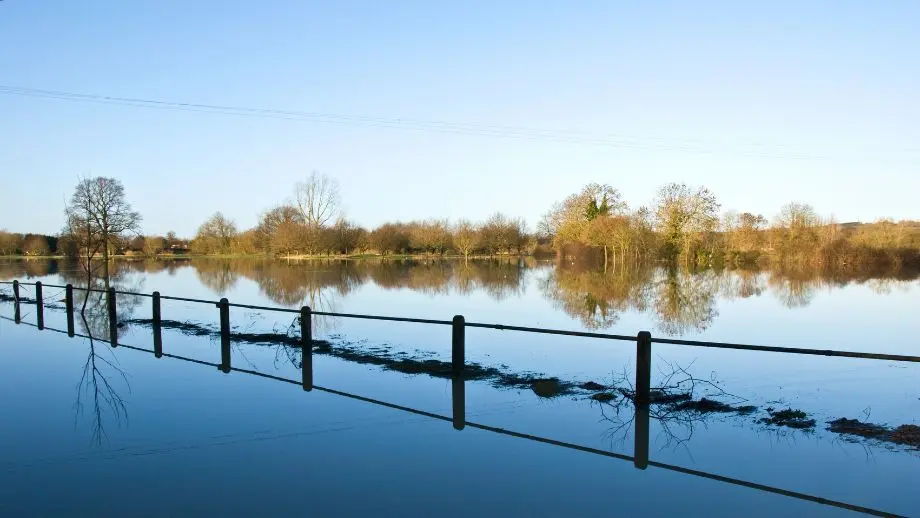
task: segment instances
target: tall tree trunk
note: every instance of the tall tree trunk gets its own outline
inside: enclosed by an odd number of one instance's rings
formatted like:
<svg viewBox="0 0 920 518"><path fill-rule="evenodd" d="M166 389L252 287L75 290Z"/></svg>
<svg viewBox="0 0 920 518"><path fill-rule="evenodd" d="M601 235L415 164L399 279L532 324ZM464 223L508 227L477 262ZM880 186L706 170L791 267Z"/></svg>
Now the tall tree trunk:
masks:
<svg viewBox="0 0 920 518"><path fill-rule="evenodd" d="M109 257L109 241L108 232L103 228L102 240L103 258L104 267L103 268L104 282L105 290L108 291L110 284Z"/></svg>

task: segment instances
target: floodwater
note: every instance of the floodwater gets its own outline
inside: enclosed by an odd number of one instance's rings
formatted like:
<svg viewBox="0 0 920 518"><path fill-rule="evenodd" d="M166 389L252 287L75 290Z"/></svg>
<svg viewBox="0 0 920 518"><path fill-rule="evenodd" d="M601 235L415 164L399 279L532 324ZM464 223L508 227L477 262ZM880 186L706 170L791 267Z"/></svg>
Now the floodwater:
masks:
<svg viewBox="0 0 920 518"><path fill-rule="evenodd" d="M443 375L438 366L451 361L451 327L313 315L313 390L305 391L297 314L232 307L231 372L222 372L217 306L163 299L162 358L154 354L150 298L118 295L118 347L111 347L102 296L91 295L69 338L61 288L44 286L44 330L38 330L33 285L21 285L20 325L9 299L0 304L0 434L5 454L0 461L0 516L280 516L284 515L513 516L625 515L822 516L868 511L920 515L914 488L920 453L908 445L831 432L826 422L842 417L894 427L920 423L920 364L653 344L652 387L752 410L703 412L676 405L652 405L646 416L627 399L635 374L636 342L466 328L466 361L483 375L460 381ZM524 260L469 261L354 261L173 260L118 262L113 282L117 290L294 309L444 320L463 314L466 321L636 336L642 330L660 337L920 356L919 282L910 275L829 276L784 272L688 272L646 267L603 271ZM1 280L86 285L77 266L66 261L0 262ZM814 425L794 428L761 422L773 411L789 408L805 412ZM579 388L589 380L608 388ZM11 295L11 285L0 285L0 295ZM607 402L591 398L599 393L612 395Z"/></svg>

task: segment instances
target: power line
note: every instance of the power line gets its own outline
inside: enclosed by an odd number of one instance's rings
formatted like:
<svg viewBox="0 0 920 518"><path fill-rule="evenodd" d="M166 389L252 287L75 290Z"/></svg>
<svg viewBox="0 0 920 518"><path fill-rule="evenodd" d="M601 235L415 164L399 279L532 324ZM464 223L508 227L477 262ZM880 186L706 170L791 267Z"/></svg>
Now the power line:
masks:
<svg viewBox="0 0 920 518"><path fill-rule="evenodd" d="M0 85L0 94L77 102L237 116L275 119L295 121L387 128L473 136L505 138L532 141L601 146L631 149L639 149L708 154L726 153L751 157L796 160L827 160L833 157L787 152L769 152L770 147L786 147L781 145L747 144L748 149L715 149L698 139L646 136L626 134L601 134L567 130L553 130L510 126L414 119L343 115L334 113L260 108L171 101L47 90ZM884 153L915 152L919 150L903 149L897 150L879 151Z"/></svg>

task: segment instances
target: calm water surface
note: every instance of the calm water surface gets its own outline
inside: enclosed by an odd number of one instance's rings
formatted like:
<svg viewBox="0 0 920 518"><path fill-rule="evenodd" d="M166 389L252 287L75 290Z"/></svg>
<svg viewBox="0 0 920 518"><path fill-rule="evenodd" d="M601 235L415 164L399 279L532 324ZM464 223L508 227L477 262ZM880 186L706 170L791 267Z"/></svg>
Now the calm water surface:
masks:
<svg viewBox="0 0 920 518"><path fill-rule="evenodd" d="M825 430L825 421L843 416L892 425L917 423L920 412L920 368L914 364L653 345L653 386L694 376L694 396L759 407L755 414L651 415L648 432L650 467L634 468L635 416L631 404L599 403L580 390L547 399L526 386L498 387L486 380L462 382L467 424L460 432L451 423L457 383L443 378L397 372L365 361L376 357L450 361L450 328L315 316L315 338L361 353L357 358L316 353L313 362L315 391L302 391L299 350L276 343L234 342L231 357L235 372L220 373L220 342L213 337L219 311L211 305L163 300L163 317L192 327L163 329L164 358L139 349L152 350L149 298L119 297L119 346L53 331L67 329L64 311L45 309L45 331L36 330L34 305L22 305L22 325L0 319L0 438L7 446L0 464L0 514L5 516L339 515L458 515L557 516L603 512L630 515L837 515L851 512L705 477L711 474L905 515L920 513L912 482L920 468L920 454L907 448L840 436ZM830 277L762 272L690 273L651 268L603 272L529 261L307 262L194 260L120 263L114 284L124 290L259 305L448 320L457 313L472 321L634 335L644 329L656 336L920 355L917 280ZM517 376L629 386L635 366L635 343L467 328L467 360ZM62 261L15 261L0 264L0 278L81 284L78 268ZM232 308L234 333L296 333L296 315ZM802 409L818 422L812 431L778 428L759 423L767 407ZM77 318L76 332L106 340L108 331L97 299L90 298L87 321ZM61 289L45 287L46 304L60 307ZM0 315L12 319L13 304L2 302ZM670 466L701 472L703 476L677 472Z"/></svg>

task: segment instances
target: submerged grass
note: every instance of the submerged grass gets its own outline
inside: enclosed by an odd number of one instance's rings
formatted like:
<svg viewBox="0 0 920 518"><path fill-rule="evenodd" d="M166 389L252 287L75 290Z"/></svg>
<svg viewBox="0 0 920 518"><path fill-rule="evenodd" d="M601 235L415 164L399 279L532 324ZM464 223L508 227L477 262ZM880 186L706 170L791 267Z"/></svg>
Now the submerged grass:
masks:
<svg viewBox="0 0 920 518"><path fill-rule="evenodd" d="M494 387L530 390L538 397L549 399L565 395L590 392L588 399L603 404L611 404L620 399L627 402L635 400L635 392L631 389L590 381L578 383L531 372L511 372L506 366L496 367L485 366L475 362L467 362L459 379L488 382ZM431 353L416 351L415 355L386 346L367 347L357 343L345 341L314 340L312 348L314 354L324 355L355 363L376 366L386 370L411 375L421 375L449 379L455 378L451 362L431 358ZM745 416L755 413L759 408L751 405L736 406L706 397L694 399L692 390L682 390L671 387L653 388L650 393L650 404L661 409L660 414L669 415L678 412L688 415L730 414ZM894 428L847 418L841 418L829 422L828 432L920 448L920 426L909 424ZM813 430L817 422L802 410L789 408L777 410L767 407L768 417L757 419L760 424L804 430ZM301 346L299 337L288 332L232 332L230 337L234 342L255 345L277 345L294 348ZM190 321L162 320L161 327L191 336L220 339L220 330L215 326ZM143 326L152 326L152 319L132 319L125 323Z"/></svg>
<svg viewBox="0 0 920 518"><path fill-rule="evenodd" d="M875 440L920 448L920 426L909 424L899 426L893 429L884 425L862 422L857 419L840 418L829 422L828 430L835 433L861 437Z"/></svg>
<svg viewBox="0 0 920 518"><path fill-rule="evenodd" d="M813 429L816 423L814 419L809 418L805 411L789 408L782 410L775 410L771 408L766 408L769 417L760 419L759 422L770 425L776 426L780 426L797 429Z"/></svg>
<svg viewBox="0 0 920 518"><path fill-rule="evenodd" d="M698 400L683 401L675 405L675 409L680 410L687 410L696 412L701 414L710 413L728 413L749 414L757 410L756 406L747 405L743 406L735 406L704 397Z"/></svg>
<svg viewBox="0 0 920 518"><path fill-rule="evenodd" d="M337 343L325 340L313 340L313 353L337 358L354 363L377 366L387 370L413 375L427 375L433 377L451 379L455 377L451 362L412 356L404 352L396 352L392 348L383 346L368 348L344 341ZM550 398L573 393L576 385L537 373L516 373L494 367L487 367L475 362L467 362L457 378L472 381L486 381L497 387L530 389L539 397ZM300 348L300 338L291 334L274 332L256 333L248 332L244 333L230 331L233 342L254 345L279 345ZM189 336L220 339L220 330L212 326L194 322L184 322L172 320L161 320L160 324L163 329L175 330ZM152 319L133 319L126 322L133 325L152 326Z"/></svg>

